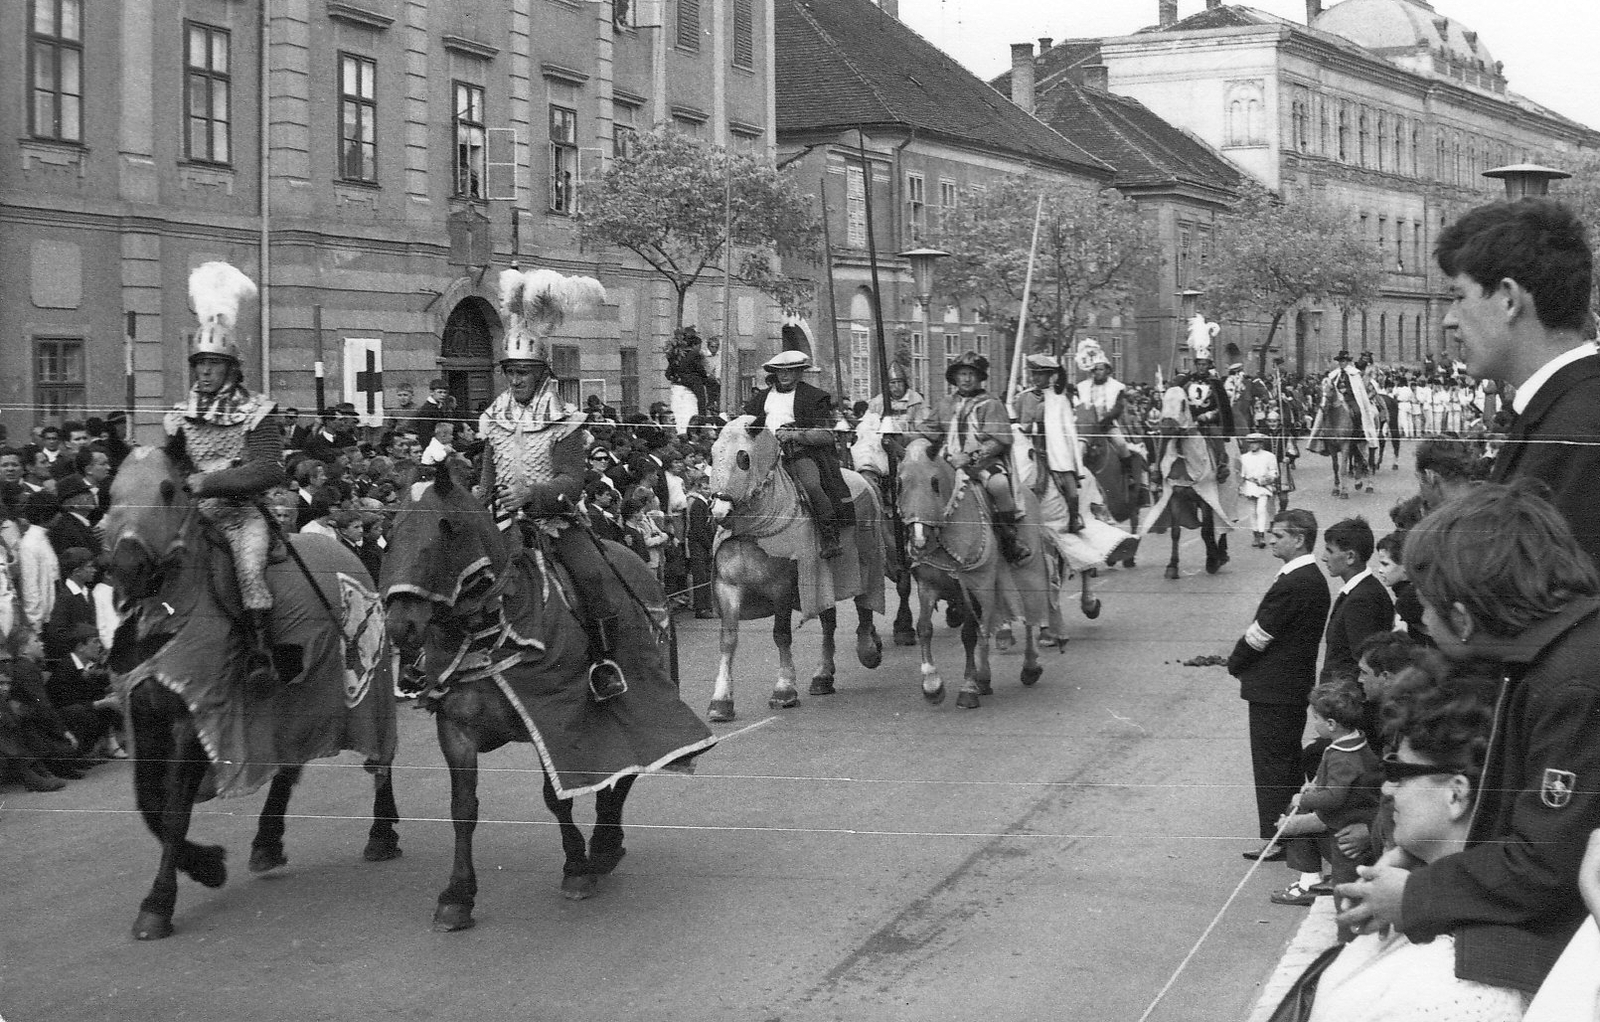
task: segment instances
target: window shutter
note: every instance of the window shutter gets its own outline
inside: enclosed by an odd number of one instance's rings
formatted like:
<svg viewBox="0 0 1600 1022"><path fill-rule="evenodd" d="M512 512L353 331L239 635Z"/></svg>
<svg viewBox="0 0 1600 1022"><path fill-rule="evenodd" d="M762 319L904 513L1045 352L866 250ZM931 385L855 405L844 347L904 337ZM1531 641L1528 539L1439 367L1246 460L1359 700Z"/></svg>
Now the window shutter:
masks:
<svg viewBox="0 0 1600 1022"><path fill-rule="evenodd" d="M700 45L700 0L678 0L677 46L687 49L698 50Z"/></svg>
<svg viewBox="0 0 1600 1022"><path fill-rule="evenodd" d="M754 35L753 0L734 0L733 21L733 62L737 67L754 68Z"/></svg>

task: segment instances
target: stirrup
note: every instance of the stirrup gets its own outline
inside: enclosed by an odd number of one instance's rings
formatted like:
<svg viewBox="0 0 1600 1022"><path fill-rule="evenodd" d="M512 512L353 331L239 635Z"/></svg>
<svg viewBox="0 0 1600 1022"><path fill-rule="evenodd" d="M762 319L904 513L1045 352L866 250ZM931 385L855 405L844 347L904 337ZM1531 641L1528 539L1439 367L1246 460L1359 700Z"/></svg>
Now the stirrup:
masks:
<svg viewBox="0 0 1600 1022"><path fill-rule="evenodd" d="M620 667L614 660L607 658L591 665L588 675L588 683L591 694L596 702L603 702L626 693L628 688L625 676Z"/></svg>

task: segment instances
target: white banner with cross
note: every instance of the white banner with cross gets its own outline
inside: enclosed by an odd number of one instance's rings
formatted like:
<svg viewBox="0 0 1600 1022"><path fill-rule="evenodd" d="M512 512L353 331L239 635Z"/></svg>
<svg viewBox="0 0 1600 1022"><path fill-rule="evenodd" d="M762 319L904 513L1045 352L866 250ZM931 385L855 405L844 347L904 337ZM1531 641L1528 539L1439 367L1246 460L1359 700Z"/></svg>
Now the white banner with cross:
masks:
<svg viewBox="0 0 1600 1022"><path fill-rule="evenodd" d="M384 406L381 338L363 338L345 337L344 345L343 400L355 406L359 422L365 426L382 426Z"/></svg>

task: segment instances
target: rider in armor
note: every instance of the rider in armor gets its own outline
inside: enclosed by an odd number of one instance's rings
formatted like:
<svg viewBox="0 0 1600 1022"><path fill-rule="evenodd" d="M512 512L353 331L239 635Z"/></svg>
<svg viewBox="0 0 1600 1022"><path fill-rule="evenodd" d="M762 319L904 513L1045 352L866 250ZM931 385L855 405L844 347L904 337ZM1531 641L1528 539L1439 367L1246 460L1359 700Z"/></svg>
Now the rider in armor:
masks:
<svg viewBox="0 0 1600 1022"><path fill-rule="evenodd" d="M520 523L526 531L517 535L519 544L527 539L544 546L567 569L579 606L574 609L585 630L590 664L588 679L594 699L601 701L626 692L626 679L614 656L619 629L618 576L607 562L605 552L576 511L577 499L582 495L588 435L583 428L585 413L562 405L547 354L547 337L569 314L599 304L605 292L592 277L566 277L547 270L526 272L510 269L500 275L501 310L506 326L501 367L509 385L480 416L479 435L485 440L481 479L485 494L491 497L500 529L509 530Z"/></svg>
<svg viewBox="0 0 1600 1022"><path fill-rule="evenodd" d="M780 352L764 365L771 386L754 392L745 404L743 413L756 418L750 429L771 428L782 446L785 467L807 496L821 541L820 556L826 559L840 555L839 522L853 520L853 505L849 489L842 475L834 429L836 421L832 397L826 391L801 381L804 372L815 371L807 354L793 349Z"/></svg>
<svg viewBox="0 0 1600 1022"><path fill-rule="evenodd" d="M1082 464L1076 441L1076 425L1070 434L1063 428L1053 428L1048 421L1052 409L1057 407L1066 418L1073 415L1070 399L1065 398L1058 404L1050 399L1049 393L1065 394L1066 380L1059 360L1049 354L1031 354L1026 360L1032 386L1017 395L1016 408L1019 424L1031 440L1035 454L1034 492L1042 498L1049 482L1054 481L1068 508L1068 532L1081 532L1084 526L1079 507L1079 470ZM1052 438L1060 446L1070 435L1072 450L1058 453L1056 460L1050 457ZM1055 467L1064 464L1072 464L1073 470L1063 470Z"/></svg>
<svg viewBox="0 0 1600 1022"><path fill-rule="evenodd" d="M888 409L884 409L884 397L881 393L869 399L867 411L881 416L880 430L890 451L892 472L904 443L903 438L919 434L928 411L923 396L912 388L906 368L898 362L894 362L888 368Z"/></svg>
<svg viewBox="0 0 1600 1022"><path fill-rule="evenodd" d="M1024 517L1017 509L1009 476L1009 458L1012 436L1008 412L1000 400L988 394L983 386L988 377L989 360L976 352L967 352L948 365L945 378L956 390L936 420L930 420L923 433L933 442L943 442L943 452L953 467L966 472L971 479L982 484L994 511L995 531L1004 557L1015 565L1029 558L1032 552L1018 540L1017 527Z"/></svg>
<svg viewBox="0 0 1600 1022"><path fill-rule="evenodd" d="M253 281L226 262L208 262L190 273L189 292L200 323L189 358L194 379L187 400L167 413L163 426L168 436L183 438L187 456L195 469L185 484L198 501L198 512L221 531L232 554L250 648L247 657L250 684L268 684L277 678L271 655L270 632L273 598L265 576L272 535L261 504L266 491L285 484L282 435L274 418L275 404L264 395L251 393L244 385L241 360L234 336L240 303L258 293Z"/></svg>

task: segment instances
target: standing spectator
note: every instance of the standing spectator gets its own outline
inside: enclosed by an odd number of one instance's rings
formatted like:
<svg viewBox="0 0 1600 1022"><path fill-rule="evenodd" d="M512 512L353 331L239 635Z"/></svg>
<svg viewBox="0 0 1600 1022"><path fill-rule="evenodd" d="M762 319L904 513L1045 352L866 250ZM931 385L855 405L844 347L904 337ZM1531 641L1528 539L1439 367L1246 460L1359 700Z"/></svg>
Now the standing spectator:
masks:
<svg viewBox="0 0 1600 1022"><path fill-rule="evenodd" d="M48 529L50 542L59 556L69 548L86 548L93 558L103 550L103 544L90 522L90 517L97 508L96 499L82 476L70 475L58 480L57 498L61 506L61 512Z"/></svg>
<svg viewBox="0 0 1600 1022"><path fill-rule="evenodd" d="M293 469L293 478L297 491L300 505L297 511L295 529L299 530L316 516L314 509L319 502L327 503L321 491L326 482L326 471L324 463L315 459L307 458L298 462Z"/></svg>
<svg viewBox="0 0 1600 1022"><path fill-rule="evenodd" d="M419 436L432 436L434 424L442 420L447 420L451 417L447 407L450 395L444 379L434 379L429 382L429 397L416 411L411 420L416 432Z"/></svg>
<svg viewBox="0 0 1600 1022"><path fill-rule="evenodd" d="M45 491L55 494L56 480L52 473L52 465L42 448L30 446L24 450L24 461L25 473L21 481L24 489L34 493Z"/></svg>
<svg viewBox="0 0 1600 1022"><path fill-rule="evenodd" d="M413 390L410 384L402 383L395 390L395 402L391 405L387 405L386 410L391 413L384 422L384 430L391 432L397 430L401 424L414 417L418 410L413 399Z"/></svg>
<svg viewBox="0 0 1600 1022"><path fill-rule="evenodd" d="M71 633L80 625L94 626L96 614L92 591L98 569L93 553L82 547L72 547L58 554L60 580L57 585L51 616L43 632L45 666L53 667L66 657L75 643Z"/></svg>
<svg viewBox="0 0 1600 1022"><path fill-rule="evenodd" d="M709 493L709 477L703 473L693 476L688 497L685 541L690 581L693 588L692 603L697 620L716 618L712 552L716 527L711 515L711 499Z"/></svg>
<svg viewBox="0 0 1600 1022"><path fill-rule="evenodd" d="M1491 482L1534 477L1549 485L1552 502L1566 515L1582 548L1600 562L1600 442L1600 356L1593 341L1589 308L1593 259L1583 223L1567 207L1553 200L1540 198L1488 204L1470 211L1441 233L1437 247L1438 265L1449 279L1453 302L1442 324L1454 334L1469 372L1476 377L1498 380L1515 387L1513 425L1493 464Z"/></svg>
<svg viewBox="0 0 1600 1022"><path fill-rule="evenodd" d="M1362 517L1342 520L1330 527L1325 534L1325 558L1329 574L1343 581L1327 621L1321 681L1342 678L1354 681L1359 673L1355 652L1372 632L1392 631L1395 613L1393 601L1385 588L1372 574L1368 567L1374 548L1374 538L1369 525Z"/></svg>
<svg viewBox="0 0 1600 1022"><path fill-rule="evenodd" d="M112 473L116 471L131 452L132 448L126 438L127 412L122 409L113 409L104 418L104 428L96 444L107 453Z"/></svg>
<svg viewBox="0 0 1600 1022"><path fill-rule="evenodd" d="M52 492L41 492L29 495L23 503L22 514L27 526L18 544L17 557L19 568L19 596L25 634L41 639L54 607L56 585L60 578L59 561L48 537L48 525L59 515L60 503Z"/></svg>
<svg viewBox="0 0 1600 1022"><path fill-rule="evenodd" d="M111 458L107 450L92 444L80 450L76 457L76 477L82 479L94 501L93 510L89 516L91 523L97 524L109 508L110 498L110 480L113 472ZM58 486L58 496L61 492L63 480Z"/></svg>
<svg viewBox="0 0 1600 1022"><path fill-rule="evenodd" d="M66 453L63 447L62 429L54 425L46 425L40 431L39 450L46 464L49 478L55 478L57 464ZM63 467L72 463L69 456L66 462L62 462Z"/></svg>
<svg viewBox="0 0 1600 1022"><path fill-rule="evenodd" d="M1305 728L1308 697L1316 678L1318 648L1330 602L1328 586L1314 556L1319 531L1315 516L1308 510L1293 509L1276 514L1270 527L1269 551L1284 563L1258 607L1255 617L1235 646L1228 663L1229 673L1240 680L1240 696L1248 703L1250 744L1260 837L1269 843L1276 832L1277 822L1302 784L1301 737ZM1245 856L1274 862L1284 857L1282 846L1269 844Z"/></svg>
<svg viewBox="0 0 1600 1022"><path fill-rule="evenodd" d="M0 447L0 501L9 507L19 503L23 493L22 479L23 475L23 453L12 447Z"/></svg>
<svg viewBox="0 0 1600 1022"><path fill-rule="evenodd" d="M1339 921L1365 931L1388 924L1416 943L1452 934L1458 978L1533 993L1585 915L1576 880L1586 840L1600 822L1600 692L1600 577L1563 516L1527 485L1484 485L1452 501L1415 527L1406 541L1406 562L1423 601L1428 630L1445 656L1456 663L1488 661L1494 668L1498 690L1489 745L1476 776L1477 799L1461 851L1432 859L1402 845L1336 893L1349 902ZM1396 830L1407 814L1397 803Z"/></svg>

